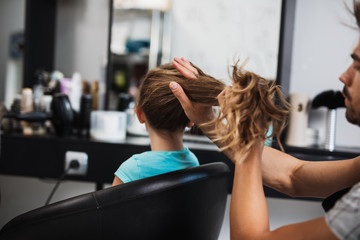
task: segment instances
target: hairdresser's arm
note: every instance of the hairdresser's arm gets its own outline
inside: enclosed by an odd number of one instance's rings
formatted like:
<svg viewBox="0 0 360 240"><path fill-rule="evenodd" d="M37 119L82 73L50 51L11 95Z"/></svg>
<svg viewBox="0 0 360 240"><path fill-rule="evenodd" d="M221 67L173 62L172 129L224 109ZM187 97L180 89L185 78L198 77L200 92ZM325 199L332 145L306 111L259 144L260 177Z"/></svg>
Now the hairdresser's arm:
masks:
<svg viewBox="0 0 360 240"><path fill-rule="evenodd" d="M262 156L265 152L263 150L264 143L260 140L257 145L253 148L247 158L242 161L238 161L235 157L235 171L230 210L230 229L231 239L262 239L260 240L274 239L278 240L285 239L336 239L326 223L324 217L300 223L284 226L273 231L269 230L269 218L265 196L263 191L262 172Z"/></svg>
<svg viewBox="0 0 360 240"><path fill-rule="evenodd" d="M277 152L270 152L263 150L264 144L260 141L256 148L254 148L246 159L242 162L238 161L233 153L235 151L230 149L224 153L235 162L235 171L230 210L230 227L232 240L241 239L259 239L263 240L270 239L274 239L278 240L285 239L336 239L326 223L324 217L297 224L288 225L272 231L269 228L269 219L266 201L263 189L262 171L263 167L263 161L270 159L262 156L265 154L273 154ZM200 105L197 105L189 101L179 85L173 85L173 92L179 99L189 118L199 124L205 122L208 117L203 117L199 116L198 112L204 111ZM291 168L286 166L281 167L281 164L276 164L276 167L279 168L281 175L284 169ZM277 175L271 173L268 178ZM209 131L203 128L205 134ZM285 161L287 155L282 155ZM268 167L270 165L267 161L266 165Z"/></svg>
<svg viewBox="0 0 360 240"><path fill-rule="evenodd" d="M280 151L269 147L265 147L262 160L262 173L264 184L279 191L295 197L301 196L314 197L326 197L335 192L345 188L350 187L360 181L360 156L353 159L334 161L306 161L300 160Z"/></svg>
<svg viewBox="0 0 360 240"><path fill-rule="evenodd" d="M303 161L277 150L269 147L265 147L262 159L262 173L264 184L279 191L292 196L304 196L325 197L339 190L353 185L360 180L360 175L358 174L360 170L360 157L351 160L335 161L312 162L308 161ZM169 85L171 89L180 102L189 119L198 125L206 122L214 118L211 107L204 107L200 104L194 103L189 100L179 84L174 82ZM212 136L208 132L213 129L209 125L207 128L201 127L202 131L212 140ZM235 162L232 150L229 149L224 151L228 158ZM217 145L221 148L222 146Z"/></svg>
<svg viewBox="0 0 360 240"><path fill-rule="evenodd" d="M290 155L273 148L265 146L262 157L262 176L264 184L269 187L293 197L313 197L324 198L342 189L350 187L360 181L360 157L352 159L335 161L306 161L298 159ZM233 161L232 151L229 149L224 153Z"/></svg>

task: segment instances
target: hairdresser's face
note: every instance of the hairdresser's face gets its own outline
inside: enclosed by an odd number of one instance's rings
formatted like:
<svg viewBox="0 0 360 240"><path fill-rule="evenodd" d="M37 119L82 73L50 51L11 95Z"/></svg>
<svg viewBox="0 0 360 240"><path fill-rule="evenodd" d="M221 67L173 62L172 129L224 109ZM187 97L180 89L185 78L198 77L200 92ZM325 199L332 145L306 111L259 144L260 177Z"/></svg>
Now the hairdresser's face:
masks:
<svg viewBox="0 0 360 240"><path fill-rule="evenodd" d="M346 112L346 117L348 121L352 123L360 126L360 39L357 45L354 49L351 57L353 60L352 64L348 68L340 77L340 81L344 83L343 94L345 98Z"/></svg>

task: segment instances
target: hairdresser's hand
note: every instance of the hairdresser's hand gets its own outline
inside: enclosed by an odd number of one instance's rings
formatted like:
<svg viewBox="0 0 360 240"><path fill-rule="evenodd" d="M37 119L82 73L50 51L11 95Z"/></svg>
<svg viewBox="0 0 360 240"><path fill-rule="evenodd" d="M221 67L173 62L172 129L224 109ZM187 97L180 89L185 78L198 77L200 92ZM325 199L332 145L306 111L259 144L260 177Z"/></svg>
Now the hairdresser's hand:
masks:
<svg viewBox="0 0 360 240"><path fill-rule="evenodd" d="M189 61L184 58L179 58L175 57L172 63L175 68L185 77L189 79L196 79L198 74L198 73L197 69L193 67Z"/></svg>
<svg viewBox="0 0 360 240"><path fill-rule="evenodd" d="M212 107L205 106L201 104L197 103L193 103L187 96L180 85L176 82L172 82L168 85L173 93L179 101L185 112L185 113L189 119L191 121L198 125L207 122L211 120L215 117ZM200 128L204 131L205 133L204 129Z"/></svg>
<svg viewBox="0 0 360 240"><path fill-rule="evenodd" d="M229 106L227 102L228 99L230 99L230 95L232 91L232 86L227 86L217 97L219 103L220 111L224 114L226 114L227 109ZM226 115L225 116L226 118Z"/></svg>

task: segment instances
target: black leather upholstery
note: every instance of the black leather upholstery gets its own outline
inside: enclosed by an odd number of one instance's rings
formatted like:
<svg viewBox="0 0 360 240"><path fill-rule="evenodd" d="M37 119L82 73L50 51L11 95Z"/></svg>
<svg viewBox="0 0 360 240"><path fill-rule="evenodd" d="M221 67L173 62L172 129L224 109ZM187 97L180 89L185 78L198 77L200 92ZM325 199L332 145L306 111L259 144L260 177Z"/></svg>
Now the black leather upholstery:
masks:
<svg viewBox="0 0 360 240"><path fill-rule="evenodd" d="M17 216L5 225L0 232L0 239L34 239L38 240L45 239L59 239L63 240L74 239L78 240L83 239L128 239L185 240L194 239L198 240L217 239L222 225L226 203L229 169L225 163L217 162L168 173L136 181L78 196L45 206Z"/></svg>

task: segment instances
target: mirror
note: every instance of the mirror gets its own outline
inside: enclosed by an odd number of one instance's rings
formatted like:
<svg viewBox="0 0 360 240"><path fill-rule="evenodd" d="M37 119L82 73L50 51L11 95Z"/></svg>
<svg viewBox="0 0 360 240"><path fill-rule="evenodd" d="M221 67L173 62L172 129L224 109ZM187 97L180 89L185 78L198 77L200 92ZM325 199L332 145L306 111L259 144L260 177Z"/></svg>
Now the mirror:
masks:
<svg viewBox="0 0 360 240"><path fill-rule="evenodd" d="M295 0L275 0L271 1L263 0L216 0L209 2L205 0L179 0L165 1L166 5L151 7L124 7L115 6L116 0L111 0L97 4L90 4L86 1L72 1L62 0L57 2L56 22L53 27L56 31L56 40L54 46L53 68L61 70L69 76L76 71L81 72L84 78L90 80L103 79L100 71L105 64L104 58L108 55L106 87L105 109L112 110L117 110L119 106L119 93L129 92L131 86L137 86L148 69L164 63L170 62L174 56L185 57L208 73L225 81L229 79L228 75L229 67L238 56L242 62L248 59L246 69L255 71L264 77L271 79L280 78L277 69L282 54L279 46L282 14L284 2L295 2ZM162 1L130 1L122 0L126 4L136 2L158 4ZM96 13L102 15L96 21L92 16ZM123 87L114 88L114 84L123 84ZM285 52L291 55L291 49ZM108 54L103 51L107 48ZM107 30L106 25L111 26Z"/></svg>
<svg viewBox="0 0 360 240"><path fill-rule="evenodd" d="M138 1L113 0L112 4L108 66L107 93L107 110L119 110L119 100L124 92L134 96L136 89L147 70L161 64L168 63L175 57L185 57L209 74L224 81L229 82L229 68L237 58L242 62L247 61L245 68L255 72L268 79L277 79L282 0L269 1L265 0L216 0L212 1L202 0L173 0L164 7L155 6L151 10L147 7L125 5L131 2L144 2ZM156 6L159 1L154 1Z"/></svg>

